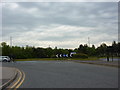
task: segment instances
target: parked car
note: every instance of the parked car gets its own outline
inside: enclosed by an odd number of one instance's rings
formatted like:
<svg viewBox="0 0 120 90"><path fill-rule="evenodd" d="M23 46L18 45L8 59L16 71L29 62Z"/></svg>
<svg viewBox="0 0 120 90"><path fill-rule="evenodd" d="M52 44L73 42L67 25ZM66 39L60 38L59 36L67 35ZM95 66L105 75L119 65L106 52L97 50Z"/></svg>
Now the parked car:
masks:
<svg viewBox="0 0 120 90"><path fill-rule="evenodd" d="M10 62L11 60L9 56L0 56L0 62Z"/></svg>

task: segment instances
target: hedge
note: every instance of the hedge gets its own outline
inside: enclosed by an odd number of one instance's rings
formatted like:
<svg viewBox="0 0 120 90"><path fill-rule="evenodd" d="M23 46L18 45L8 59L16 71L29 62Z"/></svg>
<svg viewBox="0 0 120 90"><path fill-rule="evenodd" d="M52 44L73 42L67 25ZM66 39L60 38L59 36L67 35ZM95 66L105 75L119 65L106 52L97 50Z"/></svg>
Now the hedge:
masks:
<svg viewBox="0 0 120 90"><path fill-rule="evenodd" d="M78 54L74 54L73 57L74 58L88 58L88 55L83 53L76 53Z"/></svg>

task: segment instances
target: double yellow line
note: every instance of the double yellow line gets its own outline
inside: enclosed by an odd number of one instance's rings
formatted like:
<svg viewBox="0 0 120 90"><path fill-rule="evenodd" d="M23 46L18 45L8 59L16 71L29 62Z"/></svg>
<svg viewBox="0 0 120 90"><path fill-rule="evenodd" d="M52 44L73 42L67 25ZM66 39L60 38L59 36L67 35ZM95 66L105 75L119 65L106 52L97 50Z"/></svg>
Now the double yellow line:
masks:
<svg viewBox="0 0 120 90"><path fill-rule="evenodd" d="M19 74L18 80L10 87L9 86L9 90L12 89L13 90L14 89L15 90L20 87L20 86L23 82L25 79L25 73L24 72L19 70L18 68L17 70Z"/></svg>

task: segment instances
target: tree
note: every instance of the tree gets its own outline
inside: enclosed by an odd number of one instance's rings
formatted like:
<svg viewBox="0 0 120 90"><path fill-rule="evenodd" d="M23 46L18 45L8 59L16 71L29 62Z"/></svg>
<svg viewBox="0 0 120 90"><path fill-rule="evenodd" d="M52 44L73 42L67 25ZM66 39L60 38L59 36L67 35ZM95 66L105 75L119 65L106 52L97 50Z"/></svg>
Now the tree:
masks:
<svg viewBox="0 0 120 90"><path fill-rule="evenodd" d="M8 46L6 42L2 42L0 46L0 50L2 50L2 55L9 56L15 56L13 57L21 59L24 58L47 58L56 57L57 54L68 54L68 56L69 56L71 52L77 52L75 53L79 54L81 53L86 55L89 56L114 56L112 55L116 56L120 56L120 52L119 54L120 48L120 42L116 43L117 42L113 41L112 46L108 46L104 43L103 43L98 47L96 49L94 45L91 46L93 47L88 47L88 45L86 44L82 45L81 43L79 46L80 47L73 49L75 50L69 49L65 49L59 48L59 50L56 46L53 50L51 47L46 48L38 47L32 47L27 45L26 47L15 46L11 46L10 48L9 44ZM0 53L1 55L1 51Z"/></svg>
<svg viewBox="0 0 120 90"><path fill-rule="evenodd" d="M114 41L113 40L112 47L112 54L113 56L117 56L118 48L118 46L116 42Z"/></svg>
<svg viewBox="0 0 120 90"><path fill-rule="evenodd" d="M106 56L107 45L104 43L103 43L96 49L97 55L102 56Z"/></svg>
<svg viewBox="0 0 120 90"><path fill-rule="evenodd" d="M91 46L93 47L88 47L87 50L87 54L90 56L96 56L96 50L94 45Z"/></svg>
<svg viewBox="0 0 120 90"><path fill-rule="evenodd" d="M6 42L2 42L1 45L3 47L7 46Z"/></svg>
<svg viewBox="0 0 120 90"><path fill-rule="evenodd" d="M53 51L51 47L47 47L49 48L46 48L46 54L48 58L51 58L53 55Z"/></svg>

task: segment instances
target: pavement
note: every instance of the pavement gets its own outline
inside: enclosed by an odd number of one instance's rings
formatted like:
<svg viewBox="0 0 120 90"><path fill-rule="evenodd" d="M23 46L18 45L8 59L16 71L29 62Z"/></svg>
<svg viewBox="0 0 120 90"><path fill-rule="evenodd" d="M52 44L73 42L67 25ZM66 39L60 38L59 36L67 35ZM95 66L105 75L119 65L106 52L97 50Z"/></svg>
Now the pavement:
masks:
<svg viewBox="0 0 120 90"><path fill-rule="evenodd" d="M17 69L12 67L0 67L0 69L2 73L2 74L0 78L0 82L3 82L1 84L3 85L0 85L0 88L5 88L11 84L15 79L17 75Z"/></svg>
<svg viewBox="0 0 120 90"><path fill-rule="evenodd" d="M120 68L120 66L118 62L119 61L108 61L110 62L100 60L90 61L91 60L87 61L77 60L74 60L74 62L83 63L96 65L100 65L107 66ZM72 61L73 61L73 60L72 59Z"/></svg>

